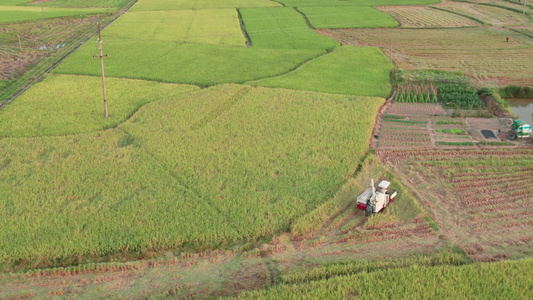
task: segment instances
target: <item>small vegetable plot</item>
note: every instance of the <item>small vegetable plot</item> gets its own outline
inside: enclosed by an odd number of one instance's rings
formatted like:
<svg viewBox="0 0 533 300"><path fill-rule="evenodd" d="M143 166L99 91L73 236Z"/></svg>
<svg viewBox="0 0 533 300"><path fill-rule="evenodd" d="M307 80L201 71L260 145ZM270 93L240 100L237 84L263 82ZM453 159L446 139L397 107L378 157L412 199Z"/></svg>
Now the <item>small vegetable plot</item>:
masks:
<svg viewBox="0 0 533 300"><path fill-rule="evenodd" d="M393 114L405 116L424 116L443 115L447 115L447 113L440 104L436 103L401 103L395 102L388 108L388 113Z"/></svg>
<svg viewBox="0 0 533 300"><path fill-rule="evenodd" d="M378 8L379 10L388 14L398 21L401 27L455 27L476 26L480 25L480 23L466 17L434 9L424 6L383 6Z"/></svg>
<svg viewBox="0 0 533 300"><path fill-rule="evenodd" d="M439 101L447 108L473 109L477 109L484 108L484 103L480 99L475 89L470 84L466 83L441 83L437 85L438 97Z"/></svg>
<svg viewBox="0 0 533 300"><path fill-rule="evenodd" d="M401 103L403 102L410 103L438 103L437 94L437 89L434 84L428 83L418 84L414 82L407 82L398 86L396 94L394 100Z"/></svg>
<svg viewBox="0 0 533 300"><path fill-rule="evenodd" d="M431 147L432 145L427 125L428 125L428 119L424 117L407 117L395 115L389 115L387 114L383 116L379 131L377 147L382 148L386 148L393 147L391 148L418 147Z"/></svg>

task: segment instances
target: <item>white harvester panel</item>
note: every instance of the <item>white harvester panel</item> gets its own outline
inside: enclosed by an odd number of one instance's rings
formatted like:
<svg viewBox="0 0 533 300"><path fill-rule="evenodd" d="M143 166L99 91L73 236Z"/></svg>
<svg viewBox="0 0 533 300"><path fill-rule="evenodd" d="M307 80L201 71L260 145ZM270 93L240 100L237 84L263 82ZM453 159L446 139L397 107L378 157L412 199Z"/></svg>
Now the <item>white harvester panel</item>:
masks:
<svg viewBox="0 0 533 300"><path fill-rule="evenodd" d="M393 201L395 196L396 196L396 192L389 193L388 189L390 185L390 182L383 180L378 185L377 191L374 186L374 182L372 178L371 183L371 187L362 192L357 198L357 208L365 211L367 215L375 214L385 208L389 203Z"/></svg>

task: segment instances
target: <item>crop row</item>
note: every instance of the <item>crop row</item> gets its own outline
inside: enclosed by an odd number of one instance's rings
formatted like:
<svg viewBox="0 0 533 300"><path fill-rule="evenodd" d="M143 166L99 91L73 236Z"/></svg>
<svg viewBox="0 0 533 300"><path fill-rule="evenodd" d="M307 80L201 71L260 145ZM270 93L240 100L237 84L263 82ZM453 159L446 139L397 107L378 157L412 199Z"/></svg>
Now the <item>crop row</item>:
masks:
<svg viewBox="0 0 533 300"><path fill-rule="evenodd" d="M353 266L354 273L341 266L335 266L317 269L314 274L304 274L318 280L306 279L301 280L294 278L295 284L281 284L267 290L251 292L240 295L239 299L280 299L299 298L314 299L349 298L355 295L364 299L387 298L415 298L419 299L438 298L489 298L493 295L505 294L511 298L529 298L529 287L533 281L530 271L533 267L533 258L519 261L508 261L458 266L420 266L415 264L411 267L393 269L379 268L377 272L362 272L357 270L366 268ZM515 278L510 282L506 279ZM453 286L453 288L442 288L444 287Z"/></svg>

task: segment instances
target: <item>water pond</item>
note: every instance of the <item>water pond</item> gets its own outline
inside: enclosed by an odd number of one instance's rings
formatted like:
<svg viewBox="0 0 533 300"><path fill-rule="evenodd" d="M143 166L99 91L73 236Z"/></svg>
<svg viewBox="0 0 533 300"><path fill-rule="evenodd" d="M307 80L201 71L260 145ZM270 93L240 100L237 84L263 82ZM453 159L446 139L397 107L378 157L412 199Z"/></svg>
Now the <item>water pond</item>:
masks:
<svg viewBox="0 0 533 300"><path fill-rule="evenodd" d="M513 114L523 121L528 124L533 125L533 98L509 98L505 99L509 102L509 106Z"/></svg>

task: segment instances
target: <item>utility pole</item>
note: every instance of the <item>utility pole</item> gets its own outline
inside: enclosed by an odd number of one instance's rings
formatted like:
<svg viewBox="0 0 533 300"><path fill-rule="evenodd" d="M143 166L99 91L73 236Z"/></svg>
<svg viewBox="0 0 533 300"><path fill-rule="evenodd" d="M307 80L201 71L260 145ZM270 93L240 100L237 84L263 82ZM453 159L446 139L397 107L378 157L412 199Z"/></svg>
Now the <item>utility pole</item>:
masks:
<svg viewBox="0 0 533 300"><path fill-rule="evenodd" d="M101 66L102 82L103 92L104 104L105 118L108 118L107 100L106 93L105 81L103 57L106 56L107 58L108 54L104 55L103 55L102 48L102 44L101 33L100 24L101 23L97 22L98 26L98 34L99 52L99 56L92 56L94 57L98 57L100 58Z"/></svg>
<svg viewBox="0 0 533 300"><path fill-rule="evenodd" d="M17 29L17 35L19 46L20 51L22 51L22 47L20 33Z"/></svg>
<svg viewBox="0 0 533 300"><path fill-rule="evenodd" d="M45 18L44 13L44 5L43 7L44 0L41 0L41 6L42 16L43 22Z"/></svg>
<svg viewBox="0 0 533 300"><path fill-rule="evenodd" d="M523 14L525 14L526 4L526 0L524 0L523 5Z"/></svg>
<svg viewBox="0 0 533 300"><path fill-rule="evenodd" d="M390 62L392 66L392 36L390 39Z"/></svg>

